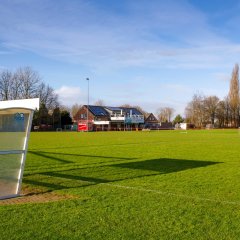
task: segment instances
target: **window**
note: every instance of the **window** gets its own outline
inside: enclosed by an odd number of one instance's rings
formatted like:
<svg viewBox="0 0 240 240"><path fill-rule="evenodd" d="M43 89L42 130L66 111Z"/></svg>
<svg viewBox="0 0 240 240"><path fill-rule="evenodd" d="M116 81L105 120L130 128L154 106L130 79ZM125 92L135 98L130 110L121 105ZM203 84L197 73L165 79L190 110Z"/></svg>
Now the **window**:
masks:
<svg viewBox="0 0 240 240"><path fill-rule="evenodd" d="M81 114L80 117L81 119L85 119L86 118L86 114Z"/></svg>

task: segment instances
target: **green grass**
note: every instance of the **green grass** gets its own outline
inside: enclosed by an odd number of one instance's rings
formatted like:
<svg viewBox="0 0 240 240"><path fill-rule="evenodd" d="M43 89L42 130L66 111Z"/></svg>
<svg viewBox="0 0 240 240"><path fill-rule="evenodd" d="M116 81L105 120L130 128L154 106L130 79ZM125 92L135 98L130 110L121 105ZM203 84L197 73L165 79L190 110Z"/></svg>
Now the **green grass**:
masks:
<svg viewBox="0 0 240 240"><path fill-rule="evenodd" d="M31 203L19 205L0 206L0 239L7 239L94 239L226 239L240 239L240 130L213 130L209 131L189 131L185 133L180 131L130 132L67 133L62 132L52 133L31 133L29 148L23 182L23 187L35 189L44 192L50 191L60 194L67 194L76 196L76 198L62 201L45 203Z"/></svg>

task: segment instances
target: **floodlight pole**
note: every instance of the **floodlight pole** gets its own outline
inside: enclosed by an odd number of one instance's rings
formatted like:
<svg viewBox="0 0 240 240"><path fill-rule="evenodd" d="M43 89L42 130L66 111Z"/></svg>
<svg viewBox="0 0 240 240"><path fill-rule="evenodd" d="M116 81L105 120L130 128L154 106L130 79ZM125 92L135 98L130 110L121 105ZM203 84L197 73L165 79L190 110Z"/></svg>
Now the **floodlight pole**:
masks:
<svg viewBox="0 0 240 240"><path fill-rule="evenodd" d="M86 79L88 83L88 96L87 109L87 132L89 132L89 113L88 115L89 109L89 78L86 78Z"/></svg>

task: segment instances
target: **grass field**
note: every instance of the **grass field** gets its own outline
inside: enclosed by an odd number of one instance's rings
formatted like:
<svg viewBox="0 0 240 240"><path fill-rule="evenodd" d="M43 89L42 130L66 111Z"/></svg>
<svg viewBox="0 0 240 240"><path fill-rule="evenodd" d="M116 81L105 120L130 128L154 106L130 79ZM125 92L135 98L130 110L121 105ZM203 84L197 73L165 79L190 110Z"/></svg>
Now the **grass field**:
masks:
<svg viewBox="0 0 240 240"><path fill-rule="evenodd" d="M86 133L31 133L29 148L23 182L23 189L31 189L37 192L50 192L60 195L72 196L68 199L42 203L30 203L15 205L0 205L0 239L77 239L145 239L240 239L240 130L213 130L209 131L193 131L183 132L179 131L139 132L108 132Z"/></svg>

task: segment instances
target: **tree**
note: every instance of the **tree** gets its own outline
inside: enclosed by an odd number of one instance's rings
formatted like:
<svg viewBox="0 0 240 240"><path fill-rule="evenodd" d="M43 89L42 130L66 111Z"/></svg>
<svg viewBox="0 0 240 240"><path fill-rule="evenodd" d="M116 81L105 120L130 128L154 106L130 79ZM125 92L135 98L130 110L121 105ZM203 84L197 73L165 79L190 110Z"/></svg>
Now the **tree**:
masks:
<svg viewBox="0 0 240 240"><path fill-rule="evenodd" d="M14 74L13 80L17 83L18 89L15 89L15 92L18 91L18 97L22 99L25 99L37 97L38 87L41 81L39 74L35 71L29 67L25 67L23 68L19 68Z"/></svg>
<svg viewBox="0 0 240 240"><path fill-rule="evenodd" d="M70 112L66 111L68 110L65 110L61 111L61 126L70 125L72 124L72 118L70 116Z"/></svg>
<svg viewBox="0 0 240 240"><path fill-rule="evenodd" d="M127 108L131 108L132 106L129 104L124 104L119 107Z"/></svg>
<svg viewBox="0 0 240 240"><path fill-rule="evenodd" d="M157 116L160 122L166 122L167 120L166 114L165 113L164 108L159 108L157 111Z"/></svg>
<svg viewBox="0 0 240 240"><path fill-rule="evenodd" d="M193 95L192 101L190 101L185 109L185 113L187 122L191 123L198 127L202 127L204 123L204 97L200 94L198 93Z"/></svg>
<svg viewBox="0 0 240 240"><path fill-rule="evenodd" d="M168 119L168 122L170 122L173 114L175 110L173 108L167 107L166 106L166 111Z"/></svg>
<svg viewBox="0 0 240 240"><path fill-rule="evenodd" d="M225 123L227 126L227 105L226 101L222 101L224 100L220 101L219 100L218 105L216 111L216 116L218 127L221 128L225 126Z"/></svg>
<svg viewBox="0 0 240 240"><path fill-rule="evenodd" d="M40 99L40 103L45 105L46 109L52 109L56 108L59 104L58 100L58 96L50 86L41 81L39 74L30 67L25 67L17 69L13 74L10 70L5 70L0 73L0 100L10 100L23 99L39 97Z"/></svg>
<svg viewBox="0 0 240 240"><path fill-rule="evenodd" d="M40 99L40 103L45 105L47 108L52 110L57 107L59 106L58 97L58 96L50 86L42 82L38 87L38 90L36 94Z"/></svg>
<svg viewBox="0 0 240 240"><path fill-rule="evenodd" d="M134 106L134 108L135 108L139 111L146 117L150 114L141 107L137 105L138 106Z"/></svg>
<svg viewBox="0 0 240 240"><path fill-rule="evenodd" d="M159 108L157 111L157 115L160 122L170 122L173 114L174 113L174 109L169 107L165 107L163 108Z"/></svg>
<svg viewBox="0 0 240 240"><path fill-rule="evenodd" d="M53 127L54 129L59 128L61 128L62 125L61 120L61 112L59 107L56 107L53 111L52 117L53 119Z"/></svg>
<svg viewBox="0 0 240 240"><path fill-rule="evenodd" d="M230 87L228 96L229 100L229 104L231 111L231 122L233 126L237 127L239 124L239 67L236 63L232 73L232 77L230 83Z"/></svg>
<svg viewBox="0 0 240 240"><path fill-rule="evenodd" d="M224 116L225 114L224 118L225 116L225 126L229 127L229 123L230 113L230 108L228 95L227 98L226 96L224 100L225 106L225 111Z"/></svg>
<svg viewBox="0 0 240 240"><path fill-rule="evenodd" d="M184 118L179 114L177 115L176 115L175 119L173 121L174 124L180 123L184 122Z"/></svg>
<svg viewBox="0 0 240 240"><path fill-rule="evenodd" d="M210 122L213 126L215 118L216 117L216 113L219 101L219 98L216 96L207 96L209 97L205 97L203 101L204 107L205 116L205 120Z"/></svg>
<svg viewBox="0 0 240 240"><path fill-rule="evenodd" d="M0 78L0 99L3 100L7 100L11 99L11 95L12 81L12 73L10 71L6 70L2 72L1 71Z"/></svg>
<svg viewBox="0 0 240 240"><path fill-rule="evenodd" d="M10 95L10 100L13 100L22 99L21 92L20 94L21 84L21 79L17 77L17 76L14 72L13 74L11 83L12 83L11 93L10 91L11 97Z"/></svg>
<svg viewBox="0 0 240 240"><path fill-rule="evenodd" d="M71 117L74 118L77 113L82 106L83 105L80 105L76 103L71 107L70 114L71 112Z"/></svg>
<svg viewBox="0 0 240 240"><path fill-rule="evenodd" d="M104 100L100 99L96 101L94 105L99 106L105 106L105 104Z"/></svg>
<svg viewBox="0 0 240 240"><path fill-rule="evenodd" d="M39 110L34 111L33 121L33 125L36 126L45 125L49 124L50 120L50 117L48 113L48 110L44 104L40 104L40 106Z"/></svg>

